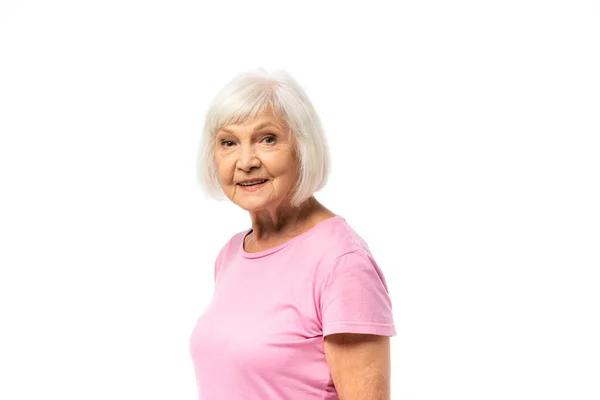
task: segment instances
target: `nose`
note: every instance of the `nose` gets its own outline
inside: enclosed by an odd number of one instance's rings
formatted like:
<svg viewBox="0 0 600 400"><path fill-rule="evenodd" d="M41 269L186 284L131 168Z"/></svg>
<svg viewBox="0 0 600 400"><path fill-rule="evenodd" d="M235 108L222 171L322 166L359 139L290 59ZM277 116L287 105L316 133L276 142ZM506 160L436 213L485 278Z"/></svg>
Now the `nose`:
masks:
<svg viewBox="0 0 600 400"><path fill-rule="evenodd" d="M257 168L261 165L258 157L256 156L254 147L250 145L240 145L239 150L237 164L237 168L244 171L249 171L253 168Z"/></svg>

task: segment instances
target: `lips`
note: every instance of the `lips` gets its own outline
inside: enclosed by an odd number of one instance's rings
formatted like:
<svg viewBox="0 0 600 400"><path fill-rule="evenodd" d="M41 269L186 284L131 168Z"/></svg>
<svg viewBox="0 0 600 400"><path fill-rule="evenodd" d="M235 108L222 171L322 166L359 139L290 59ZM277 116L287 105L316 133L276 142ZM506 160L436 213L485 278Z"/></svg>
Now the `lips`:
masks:
<svg viewBox="0 0 600 400"><path fill-rule="evenodd" d="M256 179L258 180L246 181L238 183L238 185L245 187L249 187L261 184L267 182L267 179Z"/></svg>

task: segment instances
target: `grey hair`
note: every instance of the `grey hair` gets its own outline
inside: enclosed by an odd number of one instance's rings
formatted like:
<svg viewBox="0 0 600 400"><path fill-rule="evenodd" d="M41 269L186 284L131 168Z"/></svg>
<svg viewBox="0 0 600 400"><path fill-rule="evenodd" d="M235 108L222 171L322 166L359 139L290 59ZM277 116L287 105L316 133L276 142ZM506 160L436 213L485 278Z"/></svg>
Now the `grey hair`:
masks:
<svg viewBox="0 0 600 400"><path fill-rule="evenodd" d="M291 205L296 208L326 184L330 168L330 161L328 148L320 119L317 113L305 92L288 72L279 70L269 72L262 68L255 71L241 73L228 83L214 98L207 112L197 160L197 178L208 195L217 198L223 198L223 192L217 180L214 149L216 135L224 126L252 121L270 109L276 118L287 124L296 140L296 152L298 156L299 179L292 192Z"/></svg>

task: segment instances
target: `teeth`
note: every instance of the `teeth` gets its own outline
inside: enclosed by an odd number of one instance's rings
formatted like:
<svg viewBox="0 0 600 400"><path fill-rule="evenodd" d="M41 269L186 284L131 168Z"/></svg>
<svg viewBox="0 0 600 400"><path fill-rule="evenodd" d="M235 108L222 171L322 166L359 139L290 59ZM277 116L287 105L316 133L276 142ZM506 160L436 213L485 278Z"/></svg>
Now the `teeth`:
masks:
<svg viewBox="0 0 600 400"><path fill-rule="evenodd" d="M244 186L249 186L261 183L266 182L266 180L259 180L250 182L243 183L239 183L239 185Z"/></svg>

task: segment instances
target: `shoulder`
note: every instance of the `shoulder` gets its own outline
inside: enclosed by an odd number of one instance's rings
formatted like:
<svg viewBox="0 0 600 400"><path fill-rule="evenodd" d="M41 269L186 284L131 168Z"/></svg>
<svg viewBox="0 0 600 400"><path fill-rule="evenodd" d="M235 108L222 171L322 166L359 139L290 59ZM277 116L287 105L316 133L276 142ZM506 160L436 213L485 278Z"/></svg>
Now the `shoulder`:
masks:
<svg viewBox="0 0 600 400"><path fill-rule="evenodd" d="M221 266L221 265L227 262L238 250L244 237L248 232L247 230L240 232L236 233L222 246L217 255L215 262L215 279L218 274Z"/></svg>
<svg viewBox="0 0 600 400"><path fill-rule="evenodd" d="M317 227L315 234L308 236L303 242L303 246L307 247L307 250L318 251L321 249L323 256L329 258L337 258L351 253L370 254L369 246L362 236L357 233L344 218L340 216L336 216L329 220L321 221L322 227Z"/></svg>
<svg viewBox="0 0 600 400"><path fill-rule="evenodd" d="M346 268L372 268L377 266L366 241L350 225L344 217L338 216L333 219L323 221L321 226L317 226L314 233L306 236L290 250L296 257L313 266L316 279L323 287L330 279L335 269L339 269L339 265L351 265Z"/></svg>

